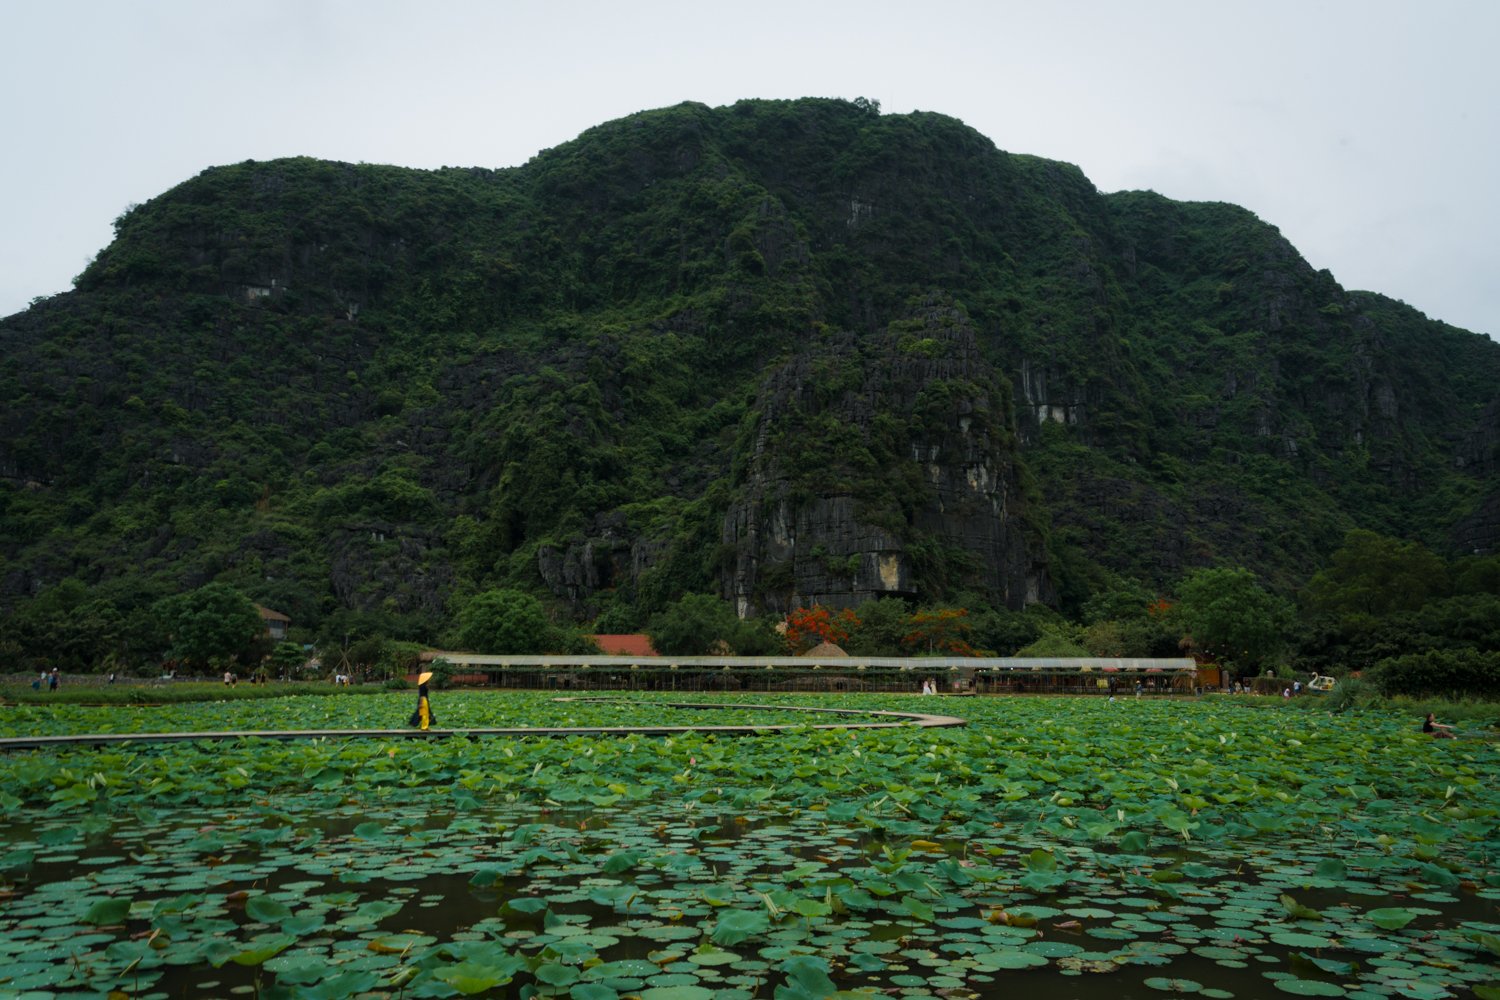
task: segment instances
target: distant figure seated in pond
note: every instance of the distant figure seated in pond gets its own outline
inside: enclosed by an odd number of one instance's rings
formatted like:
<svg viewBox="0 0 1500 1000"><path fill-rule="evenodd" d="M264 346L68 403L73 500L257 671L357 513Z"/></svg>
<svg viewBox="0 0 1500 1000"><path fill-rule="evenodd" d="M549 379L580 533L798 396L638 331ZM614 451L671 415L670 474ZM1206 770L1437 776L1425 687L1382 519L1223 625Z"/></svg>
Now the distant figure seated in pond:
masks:
<svg viewBox="0 0 1500 1000"><path fill-rule="evenodd" d="M1435 713L1428 713L1422 724L1422 731L1429 734L1435 738L1456 738L1456 734L1451 731L1453 727L1435 722Z"/></svg>

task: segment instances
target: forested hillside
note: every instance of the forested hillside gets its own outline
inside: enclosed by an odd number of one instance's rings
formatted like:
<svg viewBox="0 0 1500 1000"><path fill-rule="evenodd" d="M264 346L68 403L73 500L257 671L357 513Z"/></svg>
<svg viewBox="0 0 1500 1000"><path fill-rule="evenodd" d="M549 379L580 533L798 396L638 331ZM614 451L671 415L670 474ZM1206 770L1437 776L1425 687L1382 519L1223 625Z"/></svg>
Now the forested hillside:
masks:
<svg viewBox="0 0 1500 1000"><path fill-rule="evenodd" d="M298 629L438 642L470 595L503 586L541 597L556 621L629 632L688 592L718 594L745 615L807 605L850 607L878 597L1013 610L1040 603L1074 614L1107 592L1161 593L1195 567L1245 566L1272 592L1293 595L1357 527L1419 543L1446 558L1494 552L1500 536L1500 345L1315 271L1271 225L1230 204L1183 204L1145 191L1101 195L1075 166L1003 151L961 122L937 114L883 115L871 101L805 100L678 106L604 124L518 168L420 170L296 159L212 168L118 218L115 237L67 291L0 323L0 610L21 618L65 582L118 644L157 601L217 581L290 616Z"/></svg>

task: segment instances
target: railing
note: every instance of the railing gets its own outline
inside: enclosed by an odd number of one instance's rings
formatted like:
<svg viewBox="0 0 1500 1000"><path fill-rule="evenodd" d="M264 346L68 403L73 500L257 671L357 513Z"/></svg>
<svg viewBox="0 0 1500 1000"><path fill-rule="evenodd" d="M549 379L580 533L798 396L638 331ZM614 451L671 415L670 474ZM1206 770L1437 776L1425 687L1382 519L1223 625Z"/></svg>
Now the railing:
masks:
<svg viewBox="0 0 1500 1000"><path fill-rule="evenodd" d="M759 657L505 656L447 652L424 654L424 659L447 661L460 683L509 688L571 690L893 692L917 693L929 679L938 693L979 694L1021 693L1132 694L1137 691L1155 694L1191 690L1197 682L1197 667L1191 659L1025 658Z"/></svg>

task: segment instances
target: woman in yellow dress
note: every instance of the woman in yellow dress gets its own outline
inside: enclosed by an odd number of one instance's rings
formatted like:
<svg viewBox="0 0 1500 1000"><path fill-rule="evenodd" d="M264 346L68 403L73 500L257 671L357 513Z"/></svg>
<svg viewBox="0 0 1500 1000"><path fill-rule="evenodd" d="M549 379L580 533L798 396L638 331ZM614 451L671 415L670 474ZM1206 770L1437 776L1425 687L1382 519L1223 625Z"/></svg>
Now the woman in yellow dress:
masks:
<svg viewBox="0 0 1500 1000"><path fill-rule="evenodd" d="M434 674L430 671L420 673L418 680L418 705L410 720L410 724L426 731L435 721L430 708L428 684Z"/></svg>

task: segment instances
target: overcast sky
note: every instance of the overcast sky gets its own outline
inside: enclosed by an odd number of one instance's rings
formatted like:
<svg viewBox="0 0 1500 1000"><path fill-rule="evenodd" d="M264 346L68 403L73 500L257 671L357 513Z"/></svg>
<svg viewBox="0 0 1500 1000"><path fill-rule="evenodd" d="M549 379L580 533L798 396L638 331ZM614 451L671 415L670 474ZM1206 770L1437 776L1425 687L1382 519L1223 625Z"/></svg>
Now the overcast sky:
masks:
<svg viewBox="0 0 1500 1000"><path fill-rule="evenodd" d="M494 0L0 0L0 316L20 310L35 296L60 292L111 237L114 217L212 165L293 155L415 166L513 166L606 120L691 99L718 106L743 98L870 97L888 113L935 111L962 119L1004 149L1077 163L1101 191L1148 188L1175 199L1233 201L1280 228L1316 268L1328 268L1347 288L1379 291L1455 325L1500 336L1496 233L1500 226L1500 3L1495 0L1102 0L785 2Z"/></svg>

